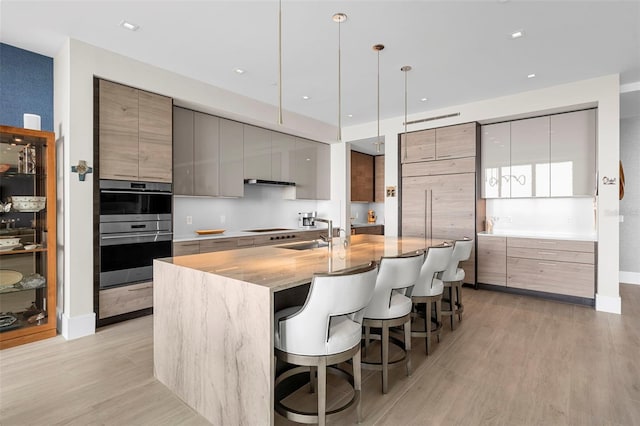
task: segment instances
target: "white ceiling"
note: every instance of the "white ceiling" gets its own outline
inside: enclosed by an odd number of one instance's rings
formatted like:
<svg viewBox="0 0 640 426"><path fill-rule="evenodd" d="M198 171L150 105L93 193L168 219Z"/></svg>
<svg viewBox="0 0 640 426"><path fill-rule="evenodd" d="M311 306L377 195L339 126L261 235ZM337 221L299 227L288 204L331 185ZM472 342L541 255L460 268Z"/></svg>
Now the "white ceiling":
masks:
<svg viewBox="0 0 640 426"><path fill-rule="evenodd" d="M337 124L337 64L338 26L330 17L336 12L345 12L349 19L341 25L342 47L342 96L343 126L376 120L376 74L377 54L371 49L374 44L383 43L386 47L380 55L381 118L404 114L404 74L399 70L404 64L414 67L408 74L409 112L424 111L619 72L622 85L640 81L640 1L634 1L448 1L325 1L283 0L283 108L332 124ZM0 4L0 40L5 43L53 57L68 36L273 105L278 103L277 21L278 1L53 1L2 0ZM117 25L124 19L139 25L139 31L131 32ZM524 30L524 37L512 41L510 34L516 30ZM233 71L237 66L246 69L244 76ZM532 72L538 77L527 79Z"/></svg>

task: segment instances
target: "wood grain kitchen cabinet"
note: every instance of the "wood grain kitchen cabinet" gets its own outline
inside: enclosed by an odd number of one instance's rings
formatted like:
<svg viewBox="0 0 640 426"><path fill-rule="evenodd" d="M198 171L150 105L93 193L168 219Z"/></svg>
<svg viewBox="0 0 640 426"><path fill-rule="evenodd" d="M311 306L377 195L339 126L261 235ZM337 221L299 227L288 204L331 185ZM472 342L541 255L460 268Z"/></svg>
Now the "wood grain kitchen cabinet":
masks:
<svg viewBox="0 0 640 426"><path fill-rule="evenodd" d="M220 124L219 173L219 195L227 197L242 197L244 194L244 131L242 123L220 118Z"/></svg>
<svg viewBox="0 0 640 426"><path fill-rule="evenodd" d="M462 173L475 173L476 169L476 161L474 157L424 162L408 163L402 165L402 177L419 176L444 175Z"/></svg>
<svg viewBox="0 0 640 426"><path fill-rule="evenodd" d="M453 158L472 157L476 157L476 122L444 127L435 129L435 136L436 140L435 149L435 159L440 160Z"/></svg>
<svg viewBox="0 0 640 426"><path fill-rule="evenodd" d="M373 202L374 198L374 183L375 175L374 173L375 161L373 156L355 151L351 150L351 202Z"/></svg>
<svg viewBox="0 0 640 426"><path fill-rule="evenodd" d="M592 299L595 297L595 243L590 241L514 238L509 237L507 241L507 287Z"/></svg>
<svg viewBox="0 0 640 426"><path fill-rule="evenodd" d="M197 241L187 241L183 242L173 242L173 256L175 257L179 256L196 254L200 253L200 243Z"/></svg>
<svg viewBox="0 0 640 426"><path fill-rule="evenodd" d="M550 196L594 196L596 187L596 115L594 109L580 111L550 116Z"/></svg>
<svg viewBox="0 0 640 426"><path fill-rule="evenodd" d="M272 177L272 139L274 132L265 129L250 125L244 123L244 179L255 179L274 180Z"/></svg>
<svg viewBox="0 0 640 426"><path fill-rule="evenodd" d="M481 133L481 198L509 198L511 194L511 122L498 123L482 126Z"/></svg>
<svg viewBox="0 0 640 426"><path fill-rule="evenodd" d="M506 237L479 235L477 241L478 254L477 258L478 264L477 268L478 274L478 283L502 286L506 286L506 258L507 254Z"/></svg>
<svg viewBox="0 0 640 426"><path fill-rule="evenodd" d="M374 158L374 202L379 203L383 203L385 200L386 191L385 190L385 155L379 155Z"/></svg>
<svg viewBox="0 0 640 426"><path fill-rule="evenodd" d="M549 141L550 121L548 116L530 118L511 122L511 161L510 194L512 198L525 197L548 197L550 193L549 168L550 150Z"/></svg>
<svg viewBox="0 0 640 426"><path fill-rule="evenodd" d="M138 152L138 89L103 80L99 80L99 173L101 179L130 180L138 180L139 157Z"/></svg>
<svg viewBox="0 0 640 426"><path fill-rule="evenodd" d="M174 175L173 180L173 190L175 195L194 195L194 111L177 107L173 107L173 171Z"/></svg>
<svg viewBox="0 0 640 426"><path fill-rule="evenodd" d="M170 98L143 91L138 91L139 115L139 156L138 179L142 181L163 182L172 182L172 102Z"/></svg>
<svg viewBox="0 0 640 426"><path fill-rule="evenodd" d="M99 291L99 318L103 319L119 315L150 308L153 306L153 282L144 282L141 283L103 290Z"/></svg>
<svg viewBox="0 0 640 426"><path fill-rule="evenodd" d="M220 118L211 115L198 112L194 112L194 134L193 147L194 157L193 161L194 177L194 189L193 194L184 194L186 195L209 196L220 196L219 183L220 165L219 161L220 133Z"/></svg>
<svg viewBox="0 0 640 426"><path fill-rule="evenodd" d="M371 226L360 226L354 227L353 226L351 235L359 235L363 234L374 235L384 235L384 225L375 225Z"/></svg>
<svg viewBox="0 0 640 426"><path fill-rule="evenodd" d="M100 179L131 180L162 182L172 182L172 102L170 98L104 80L98 80L98 98L99 169Z"/></svg>
<svg viewBox="0 0 640 426"><path fill-rule="evenodd" d="M435 160L436 146L436 133L434 129L429 129L420 131L401 134L401 153L400 155L402 163L420 162L425 161Z"/></svg>
<svg viewBox="0 0 640 426"><path fill-rule="evenodd" d="M464 173L460 174L406 177L402 179L402 236L411 236L427 238L438 238L454 240L466 237L472 238L475 234L476 219L475 212L475 173ZM471 256L470 260L460 264L465 270L465 282L475 283L475 248Z"/></svg>

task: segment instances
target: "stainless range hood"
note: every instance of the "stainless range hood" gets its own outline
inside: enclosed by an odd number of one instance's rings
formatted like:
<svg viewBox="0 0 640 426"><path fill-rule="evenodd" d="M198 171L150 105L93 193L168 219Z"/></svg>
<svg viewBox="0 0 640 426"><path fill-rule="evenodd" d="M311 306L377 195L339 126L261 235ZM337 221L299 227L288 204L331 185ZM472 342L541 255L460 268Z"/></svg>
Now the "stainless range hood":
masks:
<svg viewBox="0 0 640 426"><path fill-rule="evenodd" d="M292 187L290 186L295 186L297 185L293 182L278 181L261 179L244 179L244 183L246 184L253 185L258 185L281 186L285 186Z"/></svg>

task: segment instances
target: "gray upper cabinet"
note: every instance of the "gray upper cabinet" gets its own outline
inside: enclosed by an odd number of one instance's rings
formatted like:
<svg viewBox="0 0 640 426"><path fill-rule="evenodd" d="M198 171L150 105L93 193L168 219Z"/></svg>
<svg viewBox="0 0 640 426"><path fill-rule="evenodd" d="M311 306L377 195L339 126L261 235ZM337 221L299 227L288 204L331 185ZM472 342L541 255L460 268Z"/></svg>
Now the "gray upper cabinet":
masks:
<svg viewBox="0 0 640 426"><path fill-rule="evenodd" d="M272 180L272 139L274 132L261 128L245 124L244 127L244 179L259 179Z"/></svg>
<svg viewBox="0 0 640 426"><path fill-rule="evenodd" d="M219 195L227 197L242 197L244 194L244 136L243 124L238 122L225 119L220 119L220 126L219 171Z"/></svg>
<svg viewBox="0 0 640 426"><path fill-rule="evenodd" d="M592 109L550 116L550 168L551 196L594 196L596 184L595 180L596 160L596 119L595 110Z"/></svg>
<svg viewBox="0 0 640 426"><path fill-rule="evenodd" d="M293 174L294 176L295 154L296 138L293 136L277 132L271 132L271 178L272 180L289 182L294 181Z"/></svg>
<svg viewBox="0 0 640 426"><path fill-rule="evenodd" d="M219 185L220 169L219 163L220 129L220 118L206 114L195 112L194 119L194 190L193 195L202 196L216 196L220 195Z"/></svg>
<svg viewBox="0 0 640 426"><path fill-rule="evenodd" d="M173 143L174 147L173 152L174 190L175 195L193 195L194 191L194 112L183 108L173 107Z"/></svg>
<svg viewBox="0 0 640 426"><path fill-rule="evenodd" d="M509 122L498 123L482 126L481 137L481 163L482 167L481 186L481 198L510 198L510 178L511 174L510 155L510 137L511 127Z"/></svg>
<svg viewBox="0 0 640 426"><path fill-rule="evenodd" d="M329 145L300 138L296 138L294 157L293 180L296 184L296 199L330 199L330 149Z"/></svg>
<svg viewBox="0 0 640 426"><path fill-rule="evenodd" d="M509 180L511 187L511 197L548 197L550 193L549 170L549 157L550 153L549 140L549 116L540 117L515 121L511 123L511 175Z"/></svg>

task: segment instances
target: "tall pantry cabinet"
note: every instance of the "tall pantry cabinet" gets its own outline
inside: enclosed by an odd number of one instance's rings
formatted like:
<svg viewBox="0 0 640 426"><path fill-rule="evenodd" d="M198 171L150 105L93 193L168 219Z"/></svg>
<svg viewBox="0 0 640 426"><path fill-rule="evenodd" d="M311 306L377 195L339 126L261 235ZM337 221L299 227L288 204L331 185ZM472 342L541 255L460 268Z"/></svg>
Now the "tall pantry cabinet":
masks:
<svg viewBox="0 0 640 426"><path fill-rule="evenodd" d="M476 178L479 128L476 122L409 133L400 135L401 183L401 235L427 238L456 240L464 237L475 238L477 221L476 208L478 201ZM476 284L475 248L469 260L460 264L465 271L465 283Z"/></svg>

